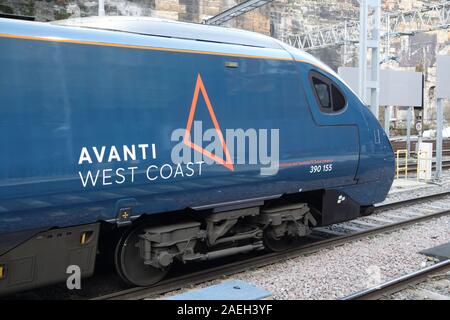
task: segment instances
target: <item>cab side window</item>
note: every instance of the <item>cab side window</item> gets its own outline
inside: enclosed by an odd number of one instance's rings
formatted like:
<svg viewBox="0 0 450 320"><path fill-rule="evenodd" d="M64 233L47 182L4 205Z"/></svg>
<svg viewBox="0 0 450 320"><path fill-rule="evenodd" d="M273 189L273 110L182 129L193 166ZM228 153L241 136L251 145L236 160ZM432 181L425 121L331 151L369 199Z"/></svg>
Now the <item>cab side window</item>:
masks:
<svg viewBox="0 0 450 320"><path fill-rule="evenodd" d="M312 79L317 98L321 107L322 108L328 111L332 110L330 95L329 85L324 82L318 78L314 77Z"/></svg>
<svg viewBox="0 0 450 320"><path fill-rule="evenodd" d="M346 104L346 100L344 96L337 86L329 79L316 72L311 72L310 77L314 93L316 97L317 102L322 112L331 113L338 112L345 108Z"/></svg>
<svg viewBox="0 0 450 320"><path fill-rule="evenodd" d="M332 95L333 107L333 111L339 111L343 109L346 105L346 101L343 94L341 92L334 84L331 85L332 89Z"/></svg>

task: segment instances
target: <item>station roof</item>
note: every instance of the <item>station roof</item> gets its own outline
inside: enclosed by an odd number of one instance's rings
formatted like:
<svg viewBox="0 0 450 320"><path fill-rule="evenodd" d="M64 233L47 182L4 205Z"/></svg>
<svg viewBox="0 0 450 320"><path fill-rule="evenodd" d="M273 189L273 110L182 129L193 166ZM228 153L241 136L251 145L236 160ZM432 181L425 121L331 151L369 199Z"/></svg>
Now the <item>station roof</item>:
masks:
<svg viewBox="0 0 450 320"><path fill-rule="evenodd" d="M252 32L230 28L174 21L155 18L145 17L115 16L104 16L98 17L76 18L51 22L51 24L89 28L104 30L125 32L137 34L173 38L239 45L258 47L263 48L282 49L280 45L273 39L267 36Z"/></svg>

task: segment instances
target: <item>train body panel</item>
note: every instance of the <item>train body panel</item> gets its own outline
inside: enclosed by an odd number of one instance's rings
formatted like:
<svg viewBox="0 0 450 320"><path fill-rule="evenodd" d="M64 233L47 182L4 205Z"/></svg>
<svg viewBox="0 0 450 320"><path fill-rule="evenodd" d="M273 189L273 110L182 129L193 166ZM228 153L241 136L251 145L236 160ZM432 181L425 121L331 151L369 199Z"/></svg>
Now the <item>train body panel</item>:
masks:
<svg viewBox="0 0 450 320"><path fill-rule="evenodd" d="M104 221L119 221L123 213L130 217L183 210L201 210L241 201L272 199L284 195L320 190L339 190L347 194L357 206L366 206L383 200L391 186L393 175L393 156L389 142L377 121L336 74L307 55L267 38L259 46L160 37L130 33L0 19L0 61L3 67L0 82L1 109L0 126L0 231L0 255L36 232L30 230L68 227ZM322 97L317 88L327 86L330 91L335 90L344 97L342 109L331 113L321 110ZM4 240L16 234L16 242Z"/></svg>

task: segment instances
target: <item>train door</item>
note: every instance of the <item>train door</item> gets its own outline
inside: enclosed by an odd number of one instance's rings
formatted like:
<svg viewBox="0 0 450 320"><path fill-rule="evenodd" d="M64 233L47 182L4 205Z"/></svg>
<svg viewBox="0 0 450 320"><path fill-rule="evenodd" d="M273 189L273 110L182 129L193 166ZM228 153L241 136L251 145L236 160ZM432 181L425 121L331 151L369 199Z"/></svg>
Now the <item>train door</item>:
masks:
<svg viewBox="0 0 450 320"><path fill-rule="evenodd" d="M358 122L359 112L353 108L346 97L337 80L332 78L329 74L310 67L303 66L303 83L306 97L315 125L311 134L319 150L318 155L317 163L311 163L310 175L318 175L321 179L324 188L329 188L335 186L347 185L356 183L355 177L357 173L359 163L360 149Z"/></svg>

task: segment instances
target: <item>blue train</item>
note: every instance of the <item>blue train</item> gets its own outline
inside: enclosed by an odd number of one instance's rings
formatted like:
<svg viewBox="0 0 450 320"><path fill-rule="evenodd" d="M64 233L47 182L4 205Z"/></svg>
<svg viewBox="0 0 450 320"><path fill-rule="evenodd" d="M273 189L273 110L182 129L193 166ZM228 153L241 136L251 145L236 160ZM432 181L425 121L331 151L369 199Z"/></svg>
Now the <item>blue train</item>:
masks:
<svg viewBox="0 0 450 320"><path fill-rule="evenodd" d="M209 260L254 250L283 250L295 244L295 239L309 235L311 228L348 220L370 213L373 204L384 200L394 179L394 157L390 142L374 116L344 82L328 67L310 55L269 37L233 29L136 17L94 17L45 23L0 19L0 92L1 102L0 137L0 295L66 280L74 265L86 277L92 275L98 256L107 256L114 261L118 274L131 285L148 286L162 279L174 263Z"/></svg>

